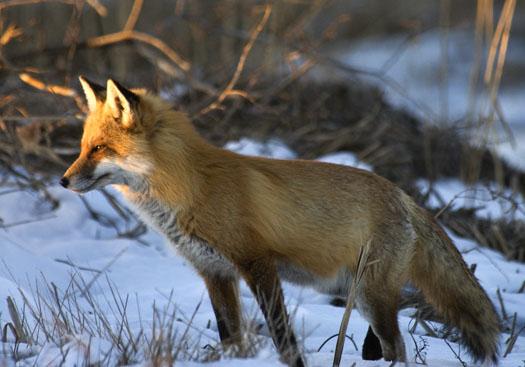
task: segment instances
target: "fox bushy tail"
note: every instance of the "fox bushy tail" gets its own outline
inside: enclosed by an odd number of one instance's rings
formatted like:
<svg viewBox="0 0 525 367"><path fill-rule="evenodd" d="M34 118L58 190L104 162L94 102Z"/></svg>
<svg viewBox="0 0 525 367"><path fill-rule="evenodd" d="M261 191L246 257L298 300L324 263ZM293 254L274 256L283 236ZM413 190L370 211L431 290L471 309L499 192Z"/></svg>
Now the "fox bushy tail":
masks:
<svg viewBox="0 0 525 367"><path fill-rule="evenodd" d="M416 252L413 258L411 268L411 279L423 293L427 301L434 306L449 326L457 327L461 334L461 344L466 347L476 362L491 362L497 365L500 328L500 320L490 299L467 267L459 252L447 235L430 214L418 207L414 206L410 209L412 213L412 222L417 234Z"/></svg>

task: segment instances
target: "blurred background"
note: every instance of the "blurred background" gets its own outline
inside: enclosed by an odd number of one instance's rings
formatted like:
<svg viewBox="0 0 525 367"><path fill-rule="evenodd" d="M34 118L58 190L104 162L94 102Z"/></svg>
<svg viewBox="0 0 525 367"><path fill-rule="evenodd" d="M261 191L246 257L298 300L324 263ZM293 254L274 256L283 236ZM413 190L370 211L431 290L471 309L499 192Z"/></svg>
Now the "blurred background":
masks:
<svg viewBox="0 0 525 367"><path fill-rule="evenodd" d="M201 133L217 146L246 137L264 142L275 138L292 149L299 157L309 159L340 151L350 151L380 174L396 182L425 206L432 192L432 181L451 177L467 184L490 183L519 194L525 192L525 113L525 6L515 0L495 1L410 0L396 1L285 0L268 2L231 0L205 1L131 0L113 1L91 0L6 0L0 3L0 162L3 175L17 178L19 187L45 192L77 154L85 105L79 92L78 75L82 74L103 85L109 76L129 87L147 87L190 115ZM524 259L523 233L515 229L522 224L501 223L503 238L512 243L505 250L510 258ZM470 223L477 216L467 213L450 213L453 228L474 237L473 225L491 233L494 224ZM422 189L421 178L430 184Z"/></svg>
<svg viewBox="0 0 525 367"><path fill-rule="evenodd" d="M0 5L0 251L0 259L6 269L0 279L2 286L0 316L10 314L6 324L0 319L5 343L9 324L17 342L31 341L23 312L18 311L10 297L21 290L31 288L18 279L34 280L26 273L39 277L41 259L49 269L41 276L54 278L48 287L59 311L62 307L57 288L83 296L101 274L112 273L122 294L139 292L143 305L159 301L153 297L160 288L167 294L180 284L172 281L185 266L175 266L158 247L162 240L153 236L110 189L83 196L74 195L57 186L57 180L78 154L84 116L87 110L77 77L82 74L104 86L109 77L128 87L147 87L190 116L198 129L211 143L244 153L287 158L320 159L336 163L358 165L393 180L438 218L452 236L472 270L482 281L504 320L506 352L523 350L524 316L523 311L525 238L525 2L514 0L277 0L273 1L231 0L1 0ZM416 325L424 325L424 320L439 320L417 292L411 292L403 301L403 307L417 306ZM197 279L181 292L176 302L191 311L202 295L202 283ZM65 270L71 268L82 274L96 274L86 287L71 288ZM314 352L330 332L325 330L305 343ZM212 312L207 305L197 327L209 329ZM112 265L125 252L137 262ZM65 332L57 332L57 341L70 334L69 320ZM36 315L37 322L45 332L45 317ZM164 265L157 278L148 270ZM322 300L329 316L334 312L328 301ZM144 285L128 274L140 272ZM117 345L127 356L128 344ZM18 307L31 307L24 297ZM330 318L334 324L329 330L337 329L338 318ZM114 293L111 285L100 294ZM96 313L103 320L106 310ZM517 354L514 365L523 359ZM124 240L129 247L120 250ZM168 339L166 350L173 349Z"/></svg>
<svg viewBox="0 0 525 367"><path fill-rule="evenodd" d="M451 128L476 145L496 150L516 166L525 165L525 148L519 143L525 136L522 103L525 99L525 7L514 1L468 0L343 1L276 1L267 3L255 1L181 1L7 0L0 3L0 113L4 124L19 126L34 123L52 125L58 121L67 122L82 110L82 101L77 99L78 75L83 74L103 84L109 76L129 86L144 86L158 92L197 119L203 129L212 130L217 143L229 139L234 125L243 124L242 129L266 130L267 119L281 119L280 128L285 129L297 118L303 128L312 122L322 125L334 114L343 114L326 99L339 100L350 114L337 124L347 128L359 116L367 115L373 125L382 111L373 104L383 103L416 119L421 127ZM306 110L301 98L313 98L317 102ZM320 152L310 151L302 153L313 157ZM56 145L53 152L64 158ZM240 115L251 112L249 121ZM233 123L224 125L224 118Z"/></svg>

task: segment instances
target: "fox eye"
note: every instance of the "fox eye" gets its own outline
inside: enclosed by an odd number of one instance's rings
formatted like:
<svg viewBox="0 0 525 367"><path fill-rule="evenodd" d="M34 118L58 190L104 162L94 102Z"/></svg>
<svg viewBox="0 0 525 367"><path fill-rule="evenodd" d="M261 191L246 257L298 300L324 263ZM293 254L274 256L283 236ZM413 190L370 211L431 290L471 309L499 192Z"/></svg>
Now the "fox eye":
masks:
<svg viewBox="0 0 525 367"><path fill-rule="evenodd" d="M105 145L95 145L91 150L91 154L98 152L104 149L105 147Z"/></svg>

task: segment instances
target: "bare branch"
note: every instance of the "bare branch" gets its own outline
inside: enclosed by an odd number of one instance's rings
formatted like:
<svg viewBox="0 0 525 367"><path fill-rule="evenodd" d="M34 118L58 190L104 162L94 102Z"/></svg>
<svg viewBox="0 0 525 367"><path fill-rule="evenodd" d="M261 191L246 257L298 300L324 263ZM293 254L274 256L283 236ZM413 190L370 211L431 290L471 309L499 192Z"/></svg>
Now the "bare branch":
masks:
<svg viewBox="0 0 525 367"><path fill-rule="evenodd" d="M215 101L201 111L202 115L210 111L219 107L222 102L230 95L240 95L246 98L248 96L246 92L238 91L234 90L235 85L236 85L245 66L246 61L252 49L255 42L267 23L272 11L272 7L271 4L267 4L262 17L251 33L249 40L244 46L235 71L228 84Z"/></svg>
<svg viewBox="0 0 525 367"><path fill-rule="evenodd" d="M88 39L87 42L87 46L93 48L106 46L112 44L127 41L137 41L145 43L157 49L177 65L181 69L186 72L190 71L191 64L182 58L176 51L171 48L163 41L155 37L145 33L131 30L125 30L113 33Z"/></svg>
<svg viewBox="0 0 525 367"><path fill-rule="evenodd" d="M135 27L142 8L143 2L143 0L135 0L132 8L123 30L126 31L130 31L134 29Z"/></svg>
<svg viewBox="0 0 525 367"><path fill-rule="evenodd" d="M77 93L74 89L63 86L52 84L47 84L30 75L26 73L20 73L19 76L20 79L27 84L35 88L40 90L45 91L67 97L75 98L77 97Z"/></svg>

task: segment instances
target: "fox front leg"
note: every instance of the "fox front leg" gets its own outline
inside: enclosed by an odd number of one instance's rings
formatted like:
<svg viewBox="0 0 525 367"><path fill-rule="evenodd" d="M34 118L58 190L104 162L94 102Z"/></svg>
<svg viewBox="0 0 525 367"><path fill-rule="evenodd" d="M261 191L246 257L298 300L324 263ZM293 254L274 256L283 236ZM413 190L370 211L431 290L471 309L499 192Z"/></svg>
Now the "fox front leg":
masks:
<svg viewBox="0 0 525 367"><path fill-rule="evenodd" d="M209 295L216 318L219 335L222 343L225 348L235 347L239 348L238 352L242 355L242 321L238 290L238 280L234 277L224 277L216 275L210 275L202 274L207 287Z"/></svg>
<svg viewBox="0 0 525 367"><path fill-rule="evenodd" d="M273 341L281 356L282 360L290 366L297 367L303 367L304 363L298 348L295 336L291 327L286 309L282 290L273 261L265 259L260 259L245 263L240 266L240 270L252 292L255 296L268 325Z"/></svg>

